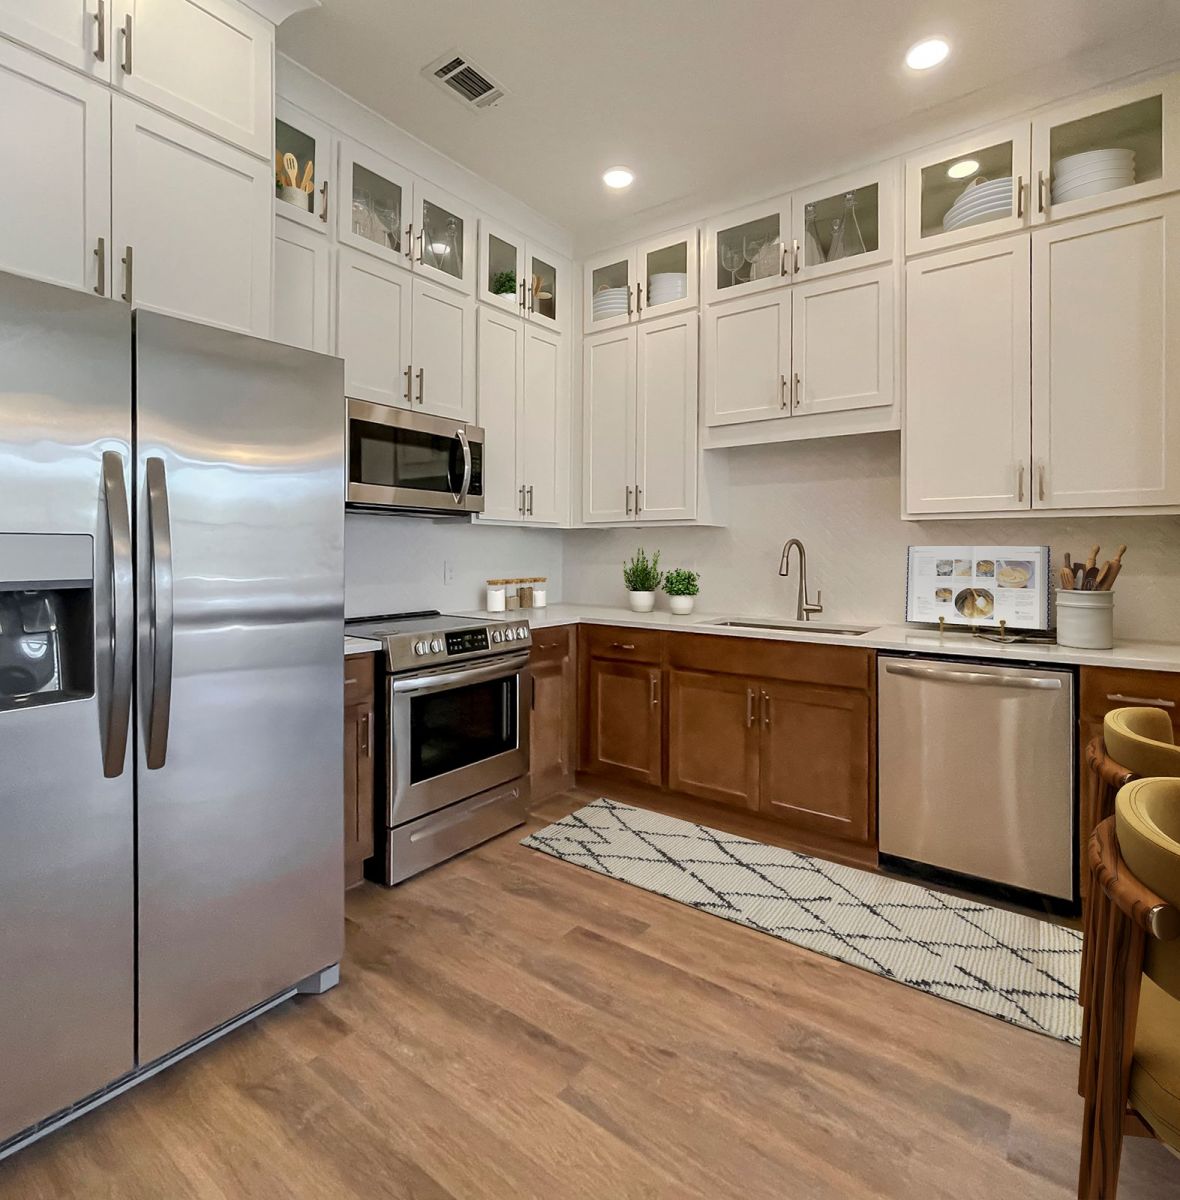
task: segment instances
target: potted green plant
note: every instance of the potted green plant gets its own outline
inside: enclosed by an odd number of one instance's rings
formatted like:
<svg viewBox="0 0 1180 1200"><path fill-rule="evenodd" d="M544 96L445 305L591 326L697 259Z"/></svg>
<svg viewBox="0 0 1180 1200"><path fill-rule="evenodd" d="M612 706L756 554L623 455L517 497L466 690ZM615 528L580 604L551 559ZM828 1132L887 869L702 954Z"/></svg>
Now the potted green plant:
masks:
<svg viewBox="0 0 1180 1200"><path fill-rule="evenodd" d="M490 290L492 294L515 294L517 287L516 275L514 269L495 273L491 281Z"/></svg>
<svg viewBox="0 0 1180 1200"><path fill-rule="evenodd" d="M624 583L629 595L631 609L636 612L651 612L654 608L656 591L660 586L663 576L658 567L660 555L657 550L649 560L645 550L641 546L630 561L624 564L623 573Z"/></svg>
<svg viewBox="0 0 1180 1200"><path fill-rule="evenodd" d="M670 599L671 612L678 615L687 615L692 612L695 598L699 593L699 574L689 569L677 568L668 571L664 580L663 589Z"/></svg>

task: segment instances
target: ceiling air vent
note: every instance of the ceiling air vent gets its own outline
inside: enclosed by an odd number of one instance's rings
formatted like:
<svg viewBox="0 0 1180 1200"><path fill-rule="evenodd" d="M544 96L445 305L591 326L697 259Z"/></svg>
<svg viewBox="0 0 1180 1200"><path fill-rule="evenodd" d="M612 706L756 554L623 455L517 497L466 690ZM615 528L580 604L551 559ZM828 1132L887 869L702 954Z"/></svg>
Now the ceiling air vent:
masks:
<svg viewBox="0 0 1180 1200"><path fill-rule="evenodd" d="M432 78L466 106L482 109L494 106L505 94L505 89L463 55L453 52L442 56L425 68L423 73Z"/></svg>

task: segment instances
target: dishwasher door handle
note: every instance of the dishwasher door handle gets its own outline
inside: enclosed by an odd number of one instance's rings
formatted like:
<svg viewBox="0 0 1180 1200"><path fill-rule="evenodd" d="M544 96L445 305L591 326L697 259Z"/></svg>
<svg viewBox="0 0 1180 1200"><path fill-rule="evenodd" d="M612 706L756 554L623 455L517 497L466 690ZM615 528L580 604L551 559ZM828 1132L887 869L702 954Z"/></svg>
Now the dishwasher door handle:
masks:
<svg viewBox="0 0 1180 1200"><path fill-rule="evenodd" d="M909 677L985 686L993 686L1032 690L1061 690L1064 681L1058 676L1040 676L1028 674L993 674L985 672L955 669L947 667L934 667L901 662L887 661L885 665L885 673Z"/></svg>

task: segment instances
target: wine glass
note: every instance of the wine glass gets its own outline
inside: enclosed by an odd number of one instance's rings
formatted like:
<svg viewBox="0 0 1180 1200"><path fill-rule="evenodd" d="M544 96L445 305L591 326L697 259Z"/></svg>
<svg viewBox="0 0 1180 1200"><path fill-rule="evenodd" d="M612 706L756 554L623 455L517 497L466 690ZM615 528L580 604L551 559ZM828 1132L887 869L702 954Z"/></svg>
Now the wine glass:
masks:
<svg viewBox="0 0 1180 1200"><path fill-rule="evenodd" d="M756 278L754 265L768 240L764 235L754 235L743 238L743 260L750 265L749 279Z"/></svg>
<svg viewBox="0 0 1180 1200"><path fill-rule="evenodd" d="M736 245L723 243L720 248L720 260L722 267L730 273L731 277L730 286L736 286L736 273L745 261L743 250Z"/></svg>

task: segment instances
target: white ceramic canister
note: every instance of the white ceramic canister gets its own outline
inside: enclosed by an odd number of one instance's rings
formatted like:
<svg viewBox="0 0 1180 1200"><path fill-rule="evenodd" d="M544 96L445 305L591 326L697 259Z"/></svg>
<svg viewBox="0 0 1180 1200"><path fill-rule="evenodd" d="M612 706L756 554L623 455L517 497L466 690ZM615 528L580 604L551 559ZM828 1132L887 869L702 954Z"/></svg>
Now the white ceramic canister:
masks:
<svg viewBox="0 0 1180 1200"><path fill-rule="evenodd" d="M488 581L486 595L486 612L504 612L506 607L506 586L500 582Z"/></svg>
<svg viewBox="0 0 1180 1200"><path fill-rule="evenodd" d="M547 604L546 580L541 580L534 584L533 593L533 608L545 608Z"/></svg>
<svg viewBox="0 0 1180 1200"><path fill-rule="evenodd" d="M1069 589L1057 589L1057 642L1063 646L1090 649L1112 649L1114 642L1114 591L1085 591Z"/></svg>

